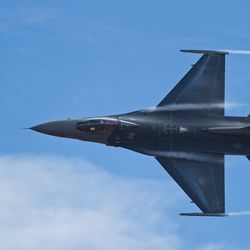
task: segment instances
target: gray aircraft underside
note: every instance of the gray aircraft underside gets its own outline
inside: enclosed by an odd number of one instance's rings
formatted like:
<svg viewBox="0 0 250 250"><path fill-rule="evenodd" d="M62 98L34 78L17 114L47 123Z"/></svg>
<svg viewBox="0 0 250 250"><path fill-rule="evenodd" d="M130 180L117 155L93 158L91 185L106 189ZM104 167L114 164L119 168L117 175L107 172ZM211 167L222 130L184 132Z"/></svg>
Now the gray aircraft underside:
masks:
<svg viewBox="0 0 250 250"><path fill-rule="evenodd" d="M199 60L161 102L154 108L146 109L124 114L99 117L57 121L40 124L31 128L36 131L51 135L101 143L111 146L121 147L155 157L156 159L197 206L201 209L202 213L184 213L180 215L201 216L226 216L225 209L224 155L241 155L250 156L250 117L224 117L225 97L225 55L235 51L182 50L183 52L200 53L204 54Z"/></svg>

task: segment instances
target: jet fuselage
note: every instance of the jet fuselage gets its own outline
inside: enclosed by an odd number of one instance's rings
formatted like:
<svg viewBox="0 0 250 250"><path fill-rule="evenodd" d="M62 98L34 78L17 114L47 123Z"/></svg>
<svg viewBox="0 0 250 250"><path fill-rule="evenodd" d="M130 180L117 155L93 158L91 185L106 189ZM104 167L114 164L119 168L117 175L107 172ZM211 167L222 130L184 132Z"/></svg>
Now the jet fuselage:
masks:
<svg viewBox="0 0 250 250"><path fill-rule="evenodd" d="M192 112L178 111L157 111L157 109L153 111L149 110L144 110L126 114L103 117L88 118L50 122L33 127L33 130L51 135L72 138L87 141L102 143L110 146L121 147L145 154L155 156L174 154L180 152L190 153L194 152L211 153L217 153L231 155L250 155L250 119L247 117L220 117L198 116L192 117ZM105 121L111 121L110 129L106 131L103 129L98 130L94 127L103 126L97 123ZM80 128L78 124L89 122L90 129L86 130ZM91 124L94 120L95 124Z"/></svg>
<svg viewBox="0 0 250 250"><path fill-rule="evenodd" d="M121 147L155 157L156 159L197 206L201 209L202 213L182 213L182 215L199 216L225 216L225 155L245 155L250 161L250 117L231 117L225 116L225 56L233 51L189 50L181 50L184 52L199 53L203 54L200 58L174 87L161 101L155 108L147 109L125 114L102 117L86 118L45 123L31 128L39 132L51 135L71 138L105 144L109 146Z"/></svg>

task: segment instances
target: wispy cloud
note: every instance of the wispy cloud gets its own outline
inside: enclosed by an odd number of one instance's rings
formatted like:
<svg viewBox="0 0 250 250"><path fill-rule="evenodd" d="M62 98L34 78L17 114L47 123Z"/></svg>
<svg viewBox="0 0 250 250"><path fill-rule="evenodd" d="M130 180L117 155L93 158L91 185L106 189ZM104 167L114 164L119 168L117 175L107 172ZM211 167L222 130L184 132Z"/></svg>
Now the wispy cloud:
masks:
<svg viewBox="0 0 250 250"><path fill-rule="evenodd" d="M28 25L35 24L41 24L45 23L50 20L54 19L57 15L57 11L49 9L31 8L22 8L20 11L21 18L24 23Z"/></svg>
<svg viewBox="0 0 250 250"><path fill-rule="evenodd" d="M113 26L101 23L97 23L95 24L97 29L101 32L108 34L118 34L120 33L131 34L131 31L129 31L123 28L117 26Z"/></svg>
<svg viewBox="0 0 250 250"><path fill-rule="evenodd" d="M161 249L179 249L182 241L176 232L176 224L166 216L166 211L176 202L172 187L152 180L136 179L123 179L106 172L83 160L71 159L49 156L24 156L12 155L10 156L0 156L0 234L1 248L6 250L15 249L54 249L83 249L94 250L105 249L114 250L118 249L123 250L138 249L142 250Z"/></svg>
<svg viewBox="0 0 250 250"><path fill-rule="evenodd" d="M0 33L6 32L8 30L9 26L7 22L3 22L1 23L0 24Z"/></svg>
<svg viewBox="0 0 250 250"><path fill-rule="evenodd" d="M230 217L231 216L249 216L250 215L250 211L242 211L238 212L230 212L228 213Z"/></svg>
<svg viewBox="0 0 250 250"><path fill-rule="evenodd" d="M220 243L209 243L205 245L200 248L200 250L221 250L230 249L229 247L224 244Z"/></svg>

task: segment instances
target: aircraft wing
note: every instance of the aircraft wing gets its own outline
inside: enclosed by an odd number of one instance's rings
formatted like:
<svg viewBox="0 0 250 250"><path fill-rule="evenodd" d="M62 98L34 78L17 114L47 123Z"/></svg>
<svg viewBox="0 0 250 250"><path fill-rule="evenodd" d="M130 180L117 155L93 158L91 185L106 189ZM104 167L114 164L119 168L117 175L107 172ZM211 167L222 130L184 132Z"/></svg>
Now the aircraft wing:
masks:
<svg viewBox="0 0 250 250"><path fill-rule="evenodd" d="M181 159L177 159L161 157L156 157L157 160L183 190L191 199L202 211L204 214L213 214L213 215L225 213L225 199L224 176L224 155L216 155L217 160L209 162L203 162Z"/></svg>
<svg viewBox="0 0 250 250"><path fill-rule="evenodd" d="M225 75L225 56L229 52L217 51L193 51L183 50L183 52L200 53L204 54L198 61L170 92L158 105L157 107L162 107L167 105L182 104L196 104L204 107L204 109L195 110L197 113L205 115L217 115L222 116L224 115Z"/></svg>

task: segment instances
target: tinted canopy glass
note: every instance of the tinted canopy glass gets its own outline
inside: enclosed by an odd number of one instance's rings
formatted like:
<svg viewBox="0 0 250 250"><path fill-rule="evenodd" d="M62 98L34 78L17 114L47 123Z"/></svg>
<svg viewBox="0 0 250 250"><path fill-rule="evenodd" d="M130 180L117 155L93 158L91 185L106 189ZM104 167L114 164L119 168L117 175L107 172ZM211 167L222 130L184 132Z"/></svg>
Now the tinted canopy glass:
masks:
<svg viewBox="0 0 250 250"><path fill-rule="evenodd" d="M91 119L93 120L89 120L81 122L80 121L77 125L77 128L82 131L90 133L111 133L115 131L119 126L120 124L118 120L112 119Z"/></svg>

